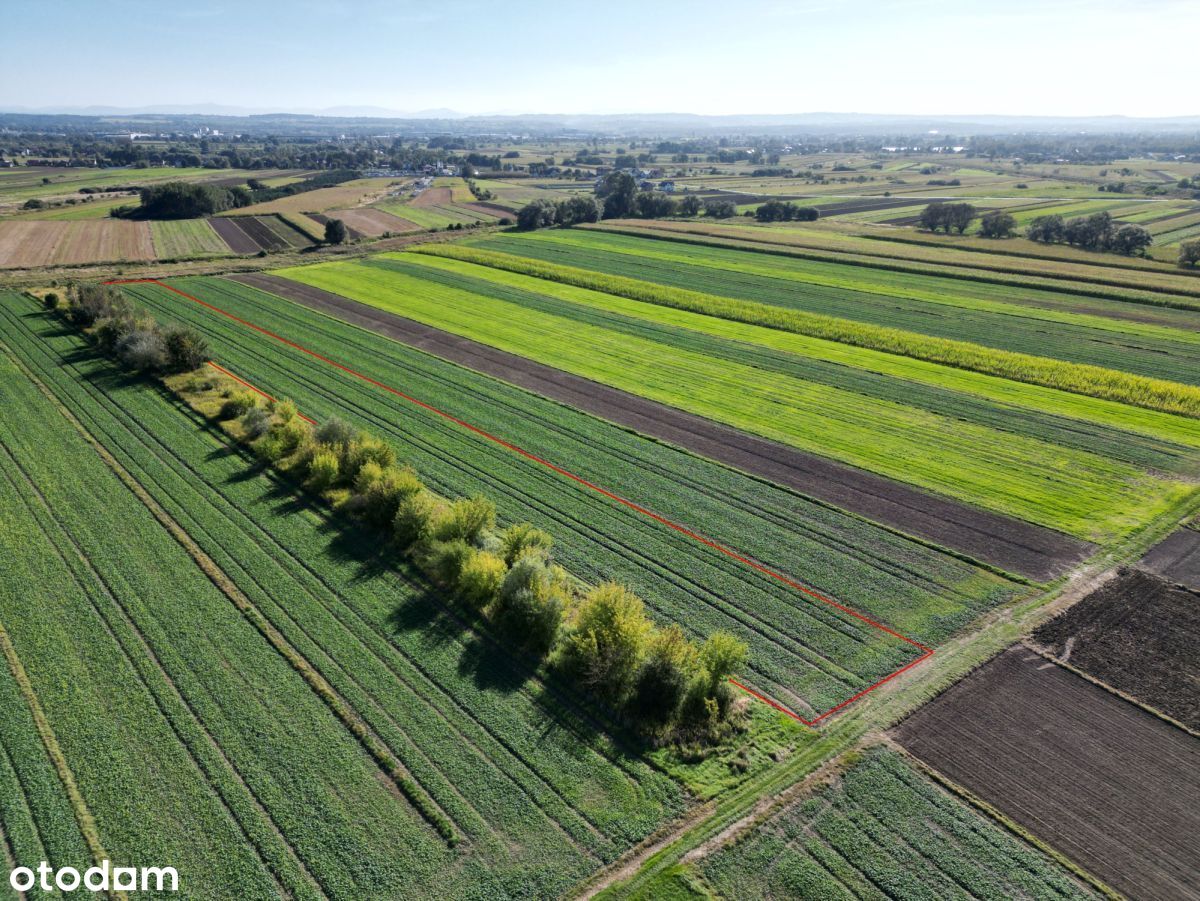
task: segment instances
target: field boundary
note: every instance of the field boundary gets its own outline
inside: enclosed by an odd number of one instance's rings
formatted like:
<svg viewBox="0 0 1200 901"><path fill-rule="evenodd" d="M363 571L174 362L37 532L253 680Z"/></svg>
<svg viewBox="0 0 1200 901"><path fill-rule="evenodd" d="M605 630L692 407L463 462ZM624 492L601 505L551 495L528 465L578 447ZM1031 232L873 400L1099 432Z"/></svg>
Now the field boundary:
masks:
<svg viewBox="0 0 1200 901"><path fill-rule="evenodd" d="M783 704L731 678L731 684L806 726L812 727L921 663L935 653L933 649L886 626L744 555L605 488L449 413L306 347L155 278L109 280L105 284L154 284L372 385L408 401L473 433L573 481L587 489L616 502L765 575L778 581L814 600L830 606L921 651L919 656L841 702L808 719ZM270 396L239 377L229 375L264 396Z"/></svg>

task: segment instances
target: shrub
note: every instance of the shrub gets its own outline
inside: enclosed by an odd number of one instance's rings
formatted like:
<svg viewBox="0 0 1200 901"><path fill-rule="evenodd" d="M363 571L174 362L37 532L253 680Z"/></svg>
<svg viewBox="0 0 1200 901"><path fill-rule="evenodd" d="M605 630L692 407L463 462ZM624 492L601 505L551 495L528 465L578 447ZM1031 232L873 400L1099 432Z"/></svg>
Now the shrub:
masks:
<svg viewBox="0 0 1200 901"><path fill-rule="evenodd" d="M522 557L528 554L548 554L553 544L553 538L550 534L527 523L516 523L505 529L501 536L501 545L505 562L511 567Z"/></svg>
<svg viewBox="0 0 1200 901"><path fill-rule="evenodd" d="M474 555L481 553L459 538L447 541L437 540L430 542L421 555L421 563L428 573L438 582L452 589L456 589L459 584L459 579L468 560Z"/></svg>
<svg viewBox="0 0 1200 901"><path fill-rule="evenodd" d="M308 477L307 484L314 491L324 491L337 482L339 471L338 454L333 450L321 448L314 453L308 465Z"/></svg>
<svg viewBox="0 0 1200 901"><path fill-rule="evenodd" d="M460 540L472 544L477 542L484 531L493 528L495 524L495 506L491 500L481 495L476 495L469 498L460 498L450 504L444 515L440 516L433 525L432 534L433 538L440 541Z"/></svg>
<svg viewBox="0 0 1200 901"><path fill-rule="evenodd" d="M570 587L565 573L557 567L548 567L543 558L533 555L527 555L520 558L508 572L490 611L493 621L513 642L540 656L545 655L555 645L570 598Z"/></svg>
<svg viewBox="0 0 1200 901"><path fill-rule="evenodd" d="M401 547L405 548L428 539L431 521L438 512L441 505L439 501L432 493L422 489L401 499L393 523L394 536Z"/></svg>
<svg viewBox="0 0 1200 901"><path fill-rule="evenodd" d="M564 663L582 681L605 695L618 706L624 702L640 669L643 656L653 628L644 611L643 601L625 587L615 583L604 583L590 590L580 605L576 622L564 648Z"/></svg>
<svg viewBox="0 0 1200 901"><path fill-rule="evenodd" d="M224 421L238 418L243 416L252 408L257 406L257 397L254 393L247 391L234 391L222 404L218 413L218 419Z"/></svg>
<svg viewBox="0 0 1200 901"><path fill-rule="evenodd" d="M165 347L162 338L152 330L139 328L128 333L116 343L115 352L123 364L136 371L151 371L161 368L164 364L166 357Z"/></svg>
<svg viewBox="0 0 1200 901"><path fill-rule="evenodd" d="M676 719L689 685L700 672L700 654L677 624L672 625L656 633L650 640L645 660L637 676L629 705L629 713L643 724L659 728L664 727Z"/></svg>
<svg viewBox="0 0 1200 901"><path fill-rule="evenodd" d="M94 328L93 334L102 350L108 353L115 353L117 346L122 340L135 331L137 325L131 317L125 316L106 318L98 320Z"/></svg>
<svg viewBox="0 0 1200 901"><path fill-rule="evenodd" d="M720 686L741 670L745 663L748 647L746 643L727 632L718 631L711 634L701 648L699 654L700 662L709 679L709 694L715 694Z"/></svg>
<svg viewBox="0 0 1200 901"><path fill-rule="evenodd" d="M127 299L115 287L99 284L83 284L73 286L68 294L69 317L78 325L87 329L102 318L132 318L132 309Z"/></svg>
<svg viewBox="0 0 1200 901"><path fill-rule="evenodd" d="M341 462L343 480L353 481L366 463L374 463L382 469L393 467L395 463L395 453L391 446L380 440L370 436L357 435L343 450Z"/></svg>
<svg viewBox="0 0 1200 901"><path fill-rule="evenodd" d="M269 402L269 408L275 416L277 421L281 423L287 423L298 416L298 412L297 407L293 401L286 399L274 399Z"/></svg>
<svg viewBox="0 0 1200 901"><path fill-rule="evenodd" d="M176 372L185 372L199 368L208 357L209 347L206 339L195 330L187 327L172 327L163 334L166 354L166 363L168 370Z"/></svg>
<svg viewBox="0 0 1200 901"><path fill-rule="evenodd" d="M504 560L496 554L485 551L475 551L464 561L458 580L458 590L460 595L477 609L483 609L494 601L505 578L508 570Z"/></svg>
<svg viewBox="0 0 1200 901"><path fill-rule="evenodd" d="M1012 236L1016 229L1016 220L1011 214L1002 210L994 210L985 214L982 218L979 232L982 237L989 238L1006 238Z"/></svg>
<svg viewBox="0 0 1200 901"><path fill-rule="evenodd" d="M355 484L359 494L359 506L365 519L379 526L386 526L395 520L403 501L421 492L423 487L415 472L409 467L382 466L374 461L368 461L358 472Z"/></svg>
<svg viewBox="0 0 1200 901"><path fill-rule="evenodd" d="M49 292L43 296L43 304L46 309L51 310L56 310L58 307L60 299L58 294L55 292Z"/></svg>
<svg viewBox="0 0 1200 901"><path fill-rule="evenodd" d="M358 436L357 431L349 424L335 415L315 430L315 439L318 443L330 446L340 450L349 446Z"/></svg>
<svg viewBox="0 0 1200 901"><path fill-rule="evenodd" d="M265 410L256 406L247 411L241 418L241 422L247 437L251 440L255 440L266 434L271 425L271 415Z"/></svg>

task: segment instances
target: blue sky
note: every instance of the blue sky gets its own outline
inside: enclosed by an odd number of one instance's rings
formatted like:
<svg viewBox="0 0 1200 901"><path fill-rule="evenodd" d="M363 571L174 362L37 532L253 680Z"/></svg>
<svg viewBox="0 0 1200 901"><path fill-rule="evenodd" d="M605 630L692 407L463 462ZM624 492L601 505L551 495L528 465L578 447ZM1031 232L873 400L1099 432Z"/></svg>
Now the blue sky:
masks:
<svg viewBox="0 0 1200 901"><path fill-rule="evenodd" d="M1198 115L1196 54L1187 50L1200 17L1200 0L747 0L638 0L552 0L394 2L171 0L8 0L0 28L0 108L99 105L217 104L276 109L376 106L405 111L444 107L467 113L590 112L796 113L809 112Z"/></svg>

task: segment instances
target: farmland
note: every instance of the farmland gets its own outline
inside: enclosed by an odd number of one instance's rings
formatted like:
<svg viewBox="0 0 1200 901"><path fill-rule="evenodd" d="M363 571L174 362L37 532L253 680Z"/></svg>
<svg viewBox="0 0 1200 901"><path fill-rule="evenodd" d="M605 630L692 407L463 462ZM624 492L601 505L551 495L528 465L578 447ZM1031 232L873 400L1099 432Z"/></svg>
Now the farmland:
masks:
<svg viewBox="0 0 1200 901"><path fill-rule="evenodd" d="M747 430L752 433L1089 539L1118 533L1135 525L1126 511L1159 509L1191 491L1182 484L1160 481L1142 469L1082 449L1052 448L1043 438L1008 435L1002 440L992 425L965 423L888 398L870 398L848 391L827 375L822 383L787 370L773 372L750 366L741 345L716 340L700 341L691 329L660 328L647 337L613 319L613 306L659 309L639 302L621 304L610 295L464 263L404 254L364 263L331 264L285 271L289 276L592 379ZM889 424L909 447L918 420L923 438L935 450L930 456L912 457L887 444ZM1194 448L1198 436L1186 421L1161 416L1157 420ZM1039 462L1052 458L1073 460L1048 481ZM777 397L806 397L805 406L779 407ZM995 448L996 456L989 460L980 448Z"/></svg>
<svg viewBox="0 0 1200 901"><path fill-rule="evenodd" d="M154 286L129 286L129 293L150 309L203 329L224 362L275 395L292 397L314 416L342 415L394 440L406 458L439 490L452 495L482 490L497 499L502 517L531 521L555 533L563 565L584 579L618 578L642 592L659 616L702 634L716 628L729 628L750 642L754 681L811 710L825 710L913 657L910 648L621 506L585 495L573 484L373 386ZM822 593L926 639L961 626L1014 591L1014 586L985 572L800 497L458 367L252 289L225 280L181 280L180 289L279 335L295 335L311 348L377 379L392 381L403 370L403 390L495 434L517 440L530 452L591 475L598 483L795 576ZM702 486L723 485L716 493Z"/></svg>
<svg viewBox="0 0 1200 901"><path fill-rule="evenodd" d="M919 774L896 753L877 748L869 751L834 783L789 806L753 831L705 858L700 869L706 881L725 897L760 899L787 897L853 898L860 897L917 897L928 891L931 897L966 897L995 898L1023 896L1085 898L1096 894L1050 860L1000 829Z"/></svg>
<svg viewBox="0 0 1200 901"><path fill-rule="evenodd" d="M1146 898L1176 898L1195 895L1200 864L1196 807L1191 801L1200 789L1200 751L1194 737L1020 646L1008 650L900 725L897 740L911 753L983 799L1118 890Z"/></svg>
<svg viewBox="0 0 1200 901"><path fill-rule="evenodd" d="M503 892L516 883L550 895L646 833L682 803L671 783L595 735L577 719L561 691L515 672L476 635L445 615L445 608L410 574L370 566L371 546L351 533L332 545L317 510L297 515L271 478L246 474L247 460L226 451L223 441L144 384L126 379L25 301L9 297L0 309L14 353L124 469L237 585L275 639L296 654L363 723L468 841L454 851L392 790L328 708L242 614L186 559L171 569L181 577L154 614L125 596L111 599L112 605L129 605L130 663L162 682L163 705L175 698L176 736L155 739L153 716L130 734L199 756L228 797L230 827L239 814L274 869L245 864L245 895L270 894L270 875L289 879L289 894L347 896L354 889L391 896L424 896L453 869L463 884ZM73 439L113 491L94 498L95 508L147 525L138 548L184 554L76 433ZM138 851L121 833L105 833L107 797L77 773L113 855L120 857ZM143 830L188 839L147 796ZM222 713L206 697L238 698L251 693L260 700ZM213 600L207 605L185 586L184 572L194 572ZM255 760L244 736L258 732L272 753ZM213 681L235 674L258 687L220 687ZM326 843L331 835L359 836L337 851ZM8 379L33 399L39 396L28 379ZM323 816L306 824L296 813L316 806ZM206 849L197 845L186 857L200 867ZM340 812L350 810L366 828L348 826ZM278 773L290 772L288 791L278 791ZM67 440L71 429L64 416L54 412ZM256 890L249 876L261 870L263 887ZM185 878L198 887L201 877L189 869ZM198 630L206 642L181 638Z"/></svg>
<svg viewBox="0 0 1200 901"><path fill-rule="evenodd" d="M212 228L208 220L190 220L157 221L151 223L156 255L161 258L174 258L208 254L226 254L231 250Z"/></svg>
<svg viewBox="0 0 1200 901"><path fill-rule="evenodd" d="M100 220L47 221L23 220L0 220L0 267L28 267L72 265L81 263L149 260L154 258L154 248L148 223L117 220Z"/></svg>

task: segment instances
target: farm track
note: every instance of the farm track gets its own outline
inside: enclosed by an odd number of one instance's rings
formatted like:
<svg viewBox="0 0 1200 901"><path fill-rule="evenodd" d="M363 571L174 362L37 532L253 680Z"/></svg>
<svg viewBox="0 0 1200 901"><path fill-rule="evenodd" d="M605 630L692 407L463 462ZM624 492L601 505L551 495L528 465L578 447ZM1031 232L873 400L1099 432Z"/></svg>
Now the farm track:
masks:
<svg viewBox="0 0 1200 901"><path fill-rule="evenodd" d="M109 398L82 370L76 384L87 388L91 397L81 410L108 408L106 443L124 449L133 435L149 453L121 450L122 457L160 461L151 472L143 462L138 474L184 521L189 532L213 552L271 617L337 687L353 699L357 709L422 776L465 823L474 845L480 843L501 855L508 843L488 822L502 822L511 835L534 808L581 855L598 861L616 855L618 847L567 800L558 782L546 779L538 763L551 759L531 747L514 747L488 727L469 706L438 687L419 656L408 659L391 646L389 633L339 598L336 588L325 583L321 575L240 512L245 503L230 497L225 504L208 501L194 486L204 483L205 473L191 469L187 453L141 426L137 417ZM457 789L455 784L474 785L482 778L503 801L500 809L489 799L485 813L476 812ZM284 590L289 599L286 609L268 596L262 582L268 578L277 597ZM397 683L416 693L423 703L413 705L394 690ZM405 737L403 729L423 737L424 752ZM623 777L630 791L638 790L633 768ZM238 535L240 529L252 542L222 540L221 534ZM458 770L445 770L445 760L462 757ZM222 514L231 526L227 532L215 527ZM373 674L383 674L370 688L366 683ZM177 413L180 423L191 422L186 412ZM548 711L564 724L563 711ZM219 483L212 486L219 495L225 488ZM263 550L249 553L251 543ZM511 786L501 791L496 782ZM353 670L344 664L354 659Z"/></svg>
<svg viewBox="0 0 1200 901"><path fill-rule="evenodd" d="M796 450L708 420L410 320L314 287L270 275L257 273L232 276L235 280L287 298L454 362L715 460L1004 569L1041 581L1063 573L1090 553L1090 545L1057 532L930 495L885 478Z"/></svg>
<svg viewBox="0 0 1200 901"><path fill-rule="evenodd" d="M1192 801L1200 792L1200 747L1193 737L1019 645L1009 649L906 720L896 731L896 739L911 753L989 803L1120 890L1141 898L1192 898L1200 889L1200 811Z"/></svg>

